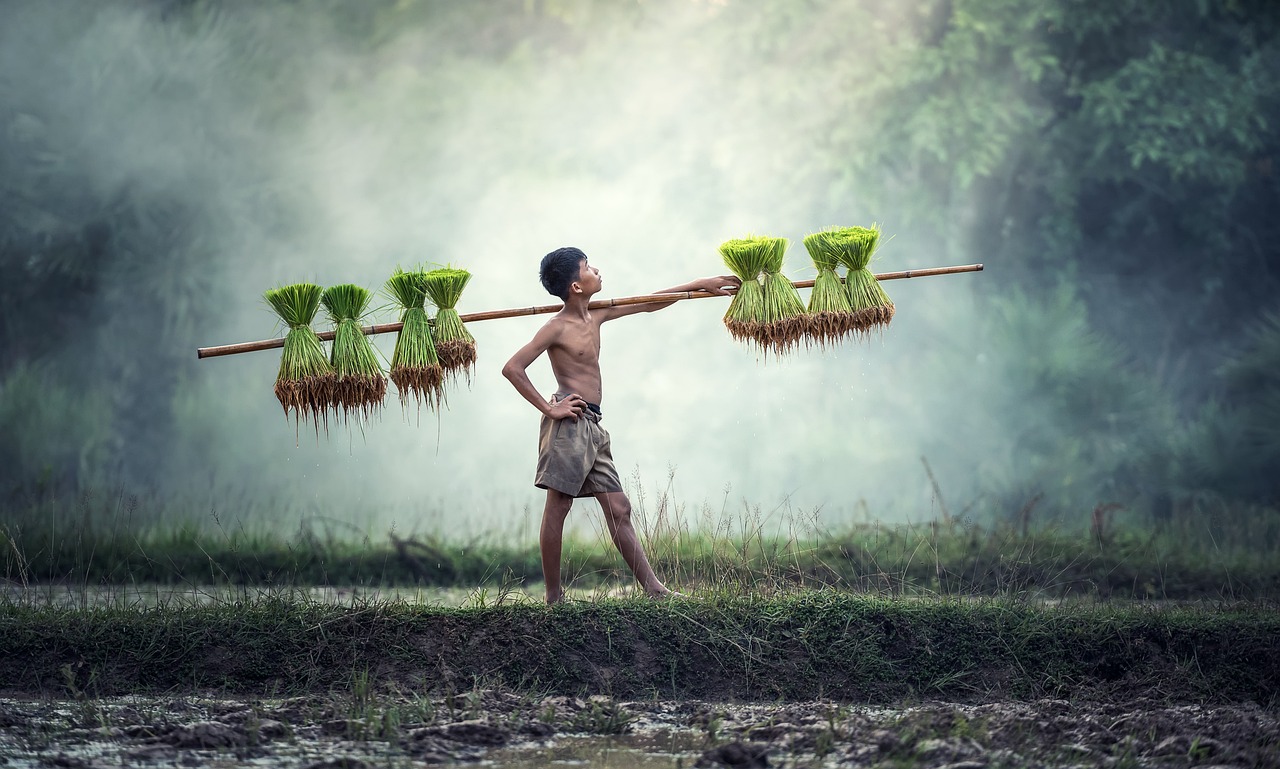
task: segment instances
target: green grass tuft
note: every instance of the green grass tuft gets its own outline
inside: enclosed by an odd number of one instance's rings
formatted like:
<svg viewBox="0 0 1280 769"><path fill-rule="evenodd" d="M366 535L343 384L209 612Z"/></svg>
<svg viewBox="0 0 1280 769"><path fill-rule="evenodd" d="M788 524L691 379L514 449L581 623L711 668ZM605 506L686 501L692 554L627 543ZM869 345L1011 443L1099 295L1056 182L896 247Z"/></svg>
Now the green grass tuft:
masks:
<svg viewBox="0 0 1280 769"><path fill-rule="evenodd" d="M331 394L330 407L347 419L353 411L367 418L381 407L386 391L386 379L383 375L379 359L360 323L366 312L371 298L371 292L360 286L352 284L338 284L325 290L320 298L336 328L331 360L336 378Z"/></svg>
<svg viewBox="0 0 1280 769"><path fill-rule="evenodd" d="M762 236L749 236L745 238L726 240L719 249L725 264L742 282L724 317L724 322L731 335L736 339L764 346L762 331L765 325L767 312L765 288L760 279L776 258L779 265L787 247L787 239Z"/></svg>
<svg viewBox="0 0 1280 769"><path fill-rule="evenodd" d="M840 261L847 269L845 285L851 310L850 333L864 335L876 328L888 325L895 313L894 305L874 275L867 267L880 242L881 232L875 223L870 228L862 227L837 228L823 232L824 246L833 249Z"/></svg>
<svg viewBox="0 0 1280 769"><path fill-rule="evenodd" d="M456 309L456 305L472 276L467 270L453 268L442 268L425 273L424 290L438 309L435 321L435 341L440 363L446 375L456 379L459 374L465 375L469 383L477 359L475 339L465 327Z"/></svg>
<svg viewBox="0 0 1280 769"><path fill-rule="evenodd" d="M804 239L804 243L814 264L818 271L807 310L810 316L809 331L810 337L821 346L841 341L853 331L852 310L846 290L835 270L840 264L840 252L834 241L831 230L808 234Z"/></svg>
<svg viewBox="0 0 1280 769"><path fill-rule="evenodd" d="M408 272L398 269L386 283L386 290L402 309L401 320L404 325L398 334L392 358L390 375L397 388L403 405L407 405L410 398L434 408L441 404L444 398L444 372L439 360L425 306L426 296L426 273L422 271Z"/></svg>
<svg viewBox="0 0 1280 769"><path fill-rule="evenodd" d="M318 430L322 420L327 422L327 413L336 381L334 370L326 355L320 340L310 325L318 309L322 294L321 286L309 283L300 283L270 289L263 295L266 301L289 328L283 347L282 356L274 391L287 417L291 411L296 422L312 420Z"/></svg>

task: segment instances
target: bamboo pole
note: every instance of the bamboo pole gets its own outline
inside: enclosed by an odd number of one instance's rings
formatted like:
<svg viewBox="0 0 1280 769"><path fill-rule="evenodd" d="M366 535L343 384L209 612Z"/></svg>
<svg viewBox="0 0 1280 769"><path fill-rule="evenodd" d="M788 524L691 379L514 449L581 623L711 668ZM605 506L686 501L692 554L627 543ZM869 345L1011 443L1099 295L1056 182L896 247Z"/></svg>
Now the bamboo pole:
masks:
<svg viewBox="0 0 1280 769"><path fill-rule="evenodd" d="M718 295L703 291L641 295L589 302L590 309L708 298ZM284 337L274 339L197 348L198 359L280 348L284 346ZM559 312L563 304L553 304L480 312L460 315L463 323ZM901 271L875 274L879 281L983 271L983 263L975 264ZM362 327L364 335L372 335L399 331L403 325L402 321ZM814 280L792 282L796 288L813 288ZM321 340L328 341L334 339L334 330L317 334Z"/></svg>

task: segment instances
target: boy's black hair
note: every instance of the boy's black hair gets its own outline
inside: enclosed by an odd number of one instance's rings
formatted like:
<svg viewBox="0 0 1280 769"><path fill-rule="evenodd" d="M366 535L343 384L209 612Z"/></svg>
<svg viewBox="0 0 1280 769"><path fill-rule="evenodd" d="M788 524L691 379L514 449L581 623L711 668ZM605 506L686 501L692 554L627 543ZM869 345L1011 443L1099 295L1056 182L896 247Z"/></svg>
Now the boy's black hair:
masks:
<svg viewBox="0 0 1280 769"><path fill-rule="evenodd" d="M540 280L545 289L554 296L566 301L570 285L579 278L581 262L588 258L581 249L574 247L562 247L543 256L540 267Z"/></svg>

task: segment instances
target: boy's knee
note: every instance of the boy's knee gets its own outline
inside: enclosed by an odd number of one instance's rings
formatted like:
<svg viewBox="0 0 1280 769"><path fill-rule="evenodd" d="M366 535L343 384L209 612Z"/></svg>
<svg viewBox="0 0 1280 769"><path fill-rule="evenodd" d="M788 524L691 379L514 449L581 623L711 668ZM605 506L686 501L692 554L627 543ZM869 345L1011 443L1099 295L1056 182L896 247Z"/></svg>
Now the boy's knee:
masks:
<svg viewBox="0 0 1280 769"><path fill-rule="evenodd" d="M574 500L571 496L558 492L552 491L549 495L544 509L545 513L562 517L566 516L570 510Z"/></svg>
<svg viewBox="0 0 1280 769"><path fill-rule="evenodd" d="M624 496L619 499L613 500L608 500L603 506L605 514L608 518L616 523L626 523L630 521L632 509L630 502Z"/></svg>

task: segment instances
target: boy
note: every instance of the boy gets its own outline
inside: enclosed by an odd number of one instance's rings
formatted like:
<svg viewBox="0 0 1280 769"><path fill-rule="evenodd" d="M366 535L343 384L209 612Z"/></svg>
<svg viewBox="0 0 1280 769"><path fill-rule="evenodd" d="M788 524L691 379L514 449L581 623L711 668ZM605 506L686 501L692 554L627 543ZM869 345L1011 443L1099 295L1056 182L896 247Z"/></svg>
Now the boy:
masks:
<svg viewBox="0 0 1280 769"><path fill-rule="evenodd" d="M519 393L543 414L540 429L539 456L534 485L547 491L540 533L540 548L548 605L564 600L560 572L563 527L574 498L592 496L602 505L610 537L648 596L658 598L672 594L656 576L644 553L630 519L631 508L612 460L609 434L600 426L602 389L599 361L601 323L632 314L668 308L676 300L589 310L589 301L602 287L601 275L580 249L569 247L550 252L541 260L540 280L548 292L564 300L564 306L505 365L502 372ZM550 400L544 400L526 374L527 367L546 351L558 388ZM741 283L734 275L702 279L654 293L677 293L702 290L719 295L730 295L725 287L736 287Z"/></svg>

